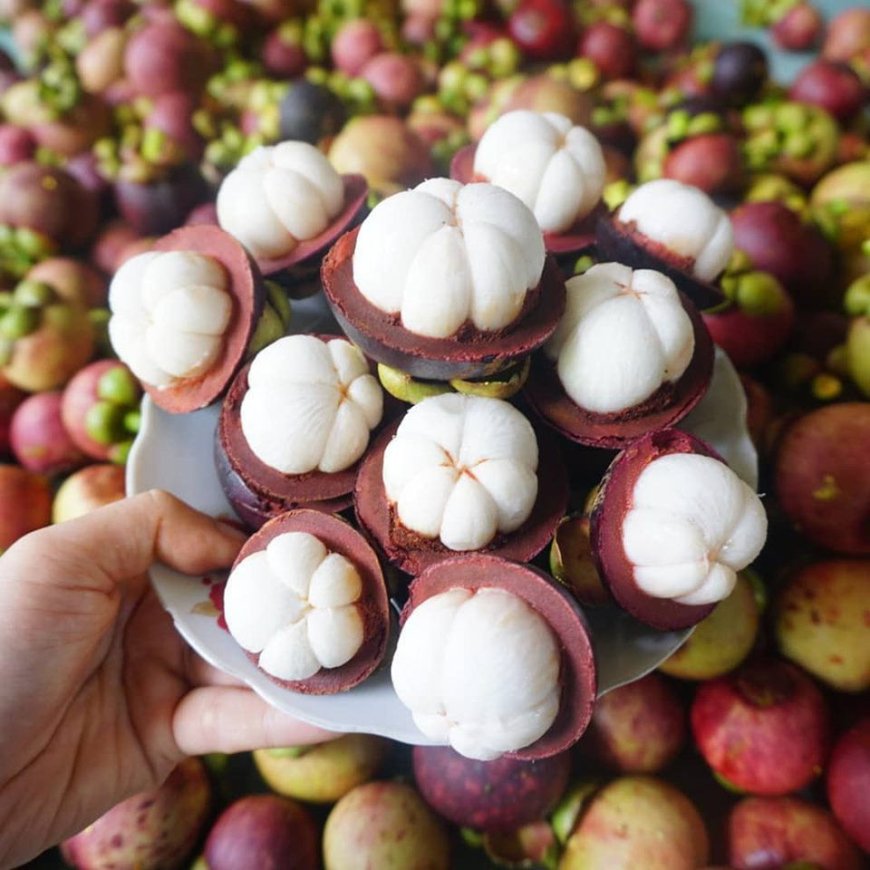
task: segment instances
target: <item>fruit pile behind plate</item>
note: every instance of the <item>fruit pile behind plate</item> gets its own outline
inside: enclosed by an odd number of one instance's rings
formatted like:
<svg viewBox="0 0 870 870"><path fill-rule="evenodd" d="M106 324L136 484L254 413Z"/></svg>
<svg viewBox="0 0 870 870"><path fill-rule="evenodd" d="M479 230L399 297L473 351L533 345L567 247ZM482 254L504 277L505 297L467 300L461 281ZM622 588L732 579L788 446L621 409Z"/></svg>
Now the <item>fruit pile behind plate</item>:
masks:
<svg viewBox="0 0 870 870"><path fill-rule="evenodd" d="M362 683L383 662L391 630L399 635L390 667L395 690L433 746L411 749L359 734L311 749L262 751L249 758L190 760L155 794L134 798L64 845L64 857L78 867L161 866L167 838L175 867L200 848L205 867L260 866L271 853L282 867L428 866L697 867L718 859L740 869L806 861L825 868L858 867L868 845L870 613L870 167L867 139L870 11L853 8L826 22L809 3L741 4L746 23L766 27L783 50L822 48L788 88L769 79L765 53L750 42L690 44L693 7L682 0L374 3L179 0L176 4L76 1L5 9L14 50L0 81L0 349L4 450L16 463L0 466L0 545L123 496L123 464L138 428L141 393L172 414L221 403L215 462L227 499L252 534L224 588L223 616L233 637L270 678L295 691L332 694ZM698 628L660 671L595 700L596 664L583 609L608 603L657 629ZM742 372L763 500L706 444L678 427L709 386L715 342ZM331 334L290 335L295 300L322 293L338 326Z"/></svg>

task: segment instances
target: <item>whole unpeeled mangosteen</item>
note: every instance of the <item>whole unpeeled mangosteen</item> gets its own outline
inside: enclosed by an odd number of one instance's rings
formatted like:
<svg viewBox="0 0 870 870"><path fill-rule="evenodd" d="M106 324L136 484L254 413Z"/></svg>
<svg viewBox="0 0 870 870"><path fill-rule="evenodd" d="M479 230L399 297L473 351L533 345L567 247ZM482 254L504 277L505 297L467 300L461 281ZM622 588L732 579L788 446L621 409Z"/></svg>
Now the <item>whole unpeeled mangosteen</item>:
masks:
<svg viewBox="0 0 870 870"><path fill-rule="evenodd" d="M337 134L343 129L347 116L346 109L340 99L327 87L303 79L291 83L281 100L279 109L280 117L280 139L302 141L316 144Z"/></svg>
<svg viewBox="0 0 870 870"><path fill-rule="evenodd" d="M829 868L839 870L860 870L864 863L855 846L844 833L829 812L822 807L799 797L778 796L774 797L746 797L735 805L728 818L727 837L729 865L740 870L775 870L790 866L802 866Z"/></svg>
<svg viewBox="0 0 870 870"><path fill-rule="evenodd" d="M573 51L576 39L576 24L571 6L563 0L522 0L512 11L506 23L510 36L526 57L533 60L545 60L552 61L568 58Z"/></svg>
<svg viewBox="0 0 870 870"><path fill-rule="evenodd" d="M64 426L79 449L94 460L124 462L139 425L139 407L142 391L134 376L124 364L115 360L99 360L83 368L72 378L63 391L61 412Z"/></svg>
<svg viewBox="0 0 870 870"><path fill-rule="evenodd" d="M9 433L12 417L16 408L22 403L28 394L12 385L0 374L0 457L8 457L10 453Z"/></svg>
<svg viewBox="0 0 870 870"><path fill-rule="evenodd" d="M804 223L793 210L778 202L754 202L741 205L730 214L735 247L746 254L755 269L774 275L792 296L798 305L813 308L824 307L830 297L834 264L832 247L813 225Z"/></svg>
<svg viewBox="0 0 870 870"><path fill-rule="evenodd" d="M47 167L35 162L25 161L9 168L0 178L0 224L30 229L43 235L59 248L66 250L78 248L89 241L96 229L99 216L96 198L62 168Z"/></svg>
<svg viewBox="0 0 870 870"><path fill-rule="evenodd" d="M846 832L866 852L870 852L870 805L865 798L866 784L870 778L870 716L865 715L859 722L838 738L831 753L827 768L827 791L828 801L835 816Z"/></svg>
<svg viewBox="0 0 870 870"><path fill-rule="evenodd" d="M0 464L0 550L6 550L17 540L30 532L47 526L51 521L52 492L48 480L42 475L34 473L14 464Z"/></svg>
<svg viewBox="0 0 870 870"><path fill-rule="evenodd" d="M37 143L32 133L25 127L10 123L0 124L0 166L10 167L18 163L31 160L35 154Z"/></svg>
<svg viewBox="0 0 870 870"><path fill-rule="evenodd" d="M830 737L829 713L824 697L813 681L793 665L776 659L751 660L729 675L703 683L698 689L691 707L690 718L695 744L716 775L735 789L761 795L783 795L805 787L821 772L828 753Z"/></svg>
<svg viewBox="0 0 870 870"><path fill-rule="evenodd" d="M555 805L567 786L571 767L570 753L564 752L536 761L523 761L505 756L488 762L466 758L448 747L416 746L413 751L413 771L416 784L426 802L439 814L454 824L484 831L512 831L524 825L544 818Z"/></svg>
<svg viewBox="0 0 870 870"><path fill-rule="evenodd" d="M864 556L870 554L870 469L866 460L866 445L870 436L870 403L846 402L823 407L802 415L789 425L779 441L775 458L774 484L779 504L786 516L799 531L815 544L847 555Z"/></svg>
<svg viewBox="0 0 870 870"><path fill-rule="evenodd" d="M658 52L674 51L684 45L690 35L693 19L693 6L686 0L639 0L632 8L632 21L637 41L646 50Z"/></svg>
<svg viewBox="0 0 870 870"><path fill-rule="evenodd" d="M774 607L774 630L778 646L782 654L837 691L859 693L870 689L870 650L866 641L865 613L870 612L870 586L867 582L868 563L858 559L827 559L813 562L789 573L784 586L778 592Z"/></svg>
<svg viewBox="0 0 870 870"><path fill-rule="evenodd" d="M106 29L120 27L124 25L127 21L137 10L136 4L127 0L88 0L78 14L88 36L93 37Z"/></svg>
<svg viewBox="0 0 870 870"><path fill-rule="evenodd" d="M120 803L79 833L63 842L61 849L64 859L71 865L82 870L112 866L173 867L182 865L196 844L211 809L211 786L203 763L197 758L189 758L179 764L162 785L152 791L140 793Z"/></svg>
<svg viewBox="0 0 870 870"><path fill-rule="evenodd" d="M72 439L61 418L62 394L58 391L49 391L30 396L16 408L10 427L10 444L16 460L25 468L31 471L49 476L70 471L86 462L86 457Z"/></svg>
<svg viewBox="0 0 870 870"><path fill-rule="evenodd" d="M302 44L301 38L298 32L298 27L286 28L279 25L268 34L263 44L262 53L263 63L267 71L274 77L287 80L300 78L308 67L309 61Z"/></svg>
<svg viewBox="0 0 870 870"><path fill-rule="evenodd" d="M743 186L745 179L744 162L740 145L736 137L728 132L714 132L689 137L675 145L670 151L663 164L663 176L698 188L711 195L718 195L735 192Z"/></svg>
<svg viewBox="0 0 870 870"><path fill-rule="evenodd" d="M331 56L335 67L349 76L357 76L368 61L386 48L382 32L375 22L365 18L359 18L344 22L338 29L332 39L330 47Z"/></svg>
<svg viewBox="0 0 870 870"><path fill-rule="evenodd" d="M103 506L122 499L126 497L125 482L125 470L123 465L98 463L89 465L74 472L65 479L56 492L52 506L52 523L59 523L82 516Z"/></svg>
<svg viewBox="0 0 870 870"><path fill-rule="evenodd" d="M208 186L198 169L190 164L182 164L163 178L148 182L137 182L119 178L114 185L115 204L122 218L140 235L157 235L168 232L180 225L190 210L208 197Z"/></svg>
<svg viewBox="0 0 870 870"><path fill-rule="evenodd" d="M689 627L709 615L716 603L729 595L736 582L736 572L746 567L759 553L766 537L766 515L758 497L703 441L677 430L668 429L643 435L624 449L611 465L599 489L591 516L591 540L599 574L618 604L642 622L662 630Z"/></svg>
<svg viewBox="0 0 870 870"><path fill-rule="evenodd" d="M107 283L103 276L83 261L69 257L51 257L41 261L28 271L25 279L50 285L60 298L67 302L78 304L85 308L105 306L107 297Z"/></svg>
<svg viewBox="0 0 870 870"><path fill-rule="evenodd" d="M265 291L259 272L247 252L228 234L213 226L184 227L156 241L150 250L127 261L114 277L108 298L113 312L108 328L115 352L132 369L157 405L171 413L182 413L206 406L222 395L246 356L265 305ZM164 293L157 301L143 302L144 288L156 280ZM142 338L148 330L149 344Z"/></svg>
<svg viewBox="0 0 870 870"><path fill-rule="evenodd" d="M634 38L628 29L606 20L602 20L593 23L584 29L577 43L576 55L592 60L604 80L615 80L632 77L635 67L638 53Z"/></svg>
<svg viewBox="0 0 870 870"><path fill-rule="evenodd" d="M385 654L389 631L389 609L386 588L378 559L366 540L347 522L333 515L311 510L298 510L276 516L249 539L234 563L224 591L223 612L230 633L264 674L280 685L293 691L319 695L341 693L364 681L375 671Z"/></svg>
<svg viewBox="0 0 870 870"><path fill-rule="evenodd" d="M370 84L376 96L378 103L384 110L405 113L410 107L412 103L423 91L426 85L422 70L416 59L410 55L384 51L369 59L360 71L358 76Z"/></svg>
<svg viewBox="0 0 870 870"><path fill-rule="evenodd" d="M824 21L821 14L812 3L800 0L788 8L773 24L771 28L771 35L774 43L780 48L787 51L807 51L816 46L820 40L824 29Z"/></svg>
<svg viewBox="0 0 870 870"><path fill-rule="evenodd" d="M319 867L317 826L309 812L300 804L287 798L269 794L243 796L232 803L219 815L209 831L202 851L208 870L237 870L241 867L281 867L287 870L315 870Z"/></svg>
<svg viewBox="0 0 870 870"><path fill-rule="evenodd" d="M162 93L155 97L143 122L143 128L146 136L149 130L158 130L182 150L184 159L193 163L197 162L203 154L205 143L193 124L193 116L198 104L198 97L185 92Z"/></svg>
<svg viewBox="0 0 870 870"><path fill-rule="evenodd" d="M848 62L862 51L870 47L870 10L857 6L841 12L829 21L822 49L822 56L830 60Z"/></svg>
<svg viewBox="0 0 870 870"><path fill-rule="evenodd" d="M597 681L595 661L586 619L573 597L545 574L532 566L477 553L457 556L428 567L413 580L402 615L399 641L391 665L392 684L400 700L409 708L417 726L431 739L450 744L454 750L469 758L489 762L506 753L519 760L539 760L558 754L572 746L585 731L593 710ZM466 665L475 662L473 671Z"/></svg>
<svg viewBox="0 0 870 870"><path fill-rule="evenodd" d="M349 506L362 459L369 447L370 433L379 426L383 413L383 394L364 356L345 339L335 336L296 335L282 338L258 354L235 378L223 403L216 435L215 455L219 481L236 513L254 529L271 517L297 506L335 512ZM329 383L343 396L337 405L332 393L323 389ZM310 415L317 407L319 426L312 426ZM279 417L274 414L276 406L286 409Z"/></svg>
<svg viewBox="0 0 870 870"><path fill-rule="evenodd" d="M104 224L96 236L90 250L90 259L94 266L106 275L113 275L123 262L121 254L132 245L140 241L142 234L138 232L128 223L122 219L117 218Z"/></svg>
<svg viewBox="0 0 870 870"><path fill-rule="evenodd" d="M848 64L819 59L804 68L794 80L789 90L789 98L794 101L816 105L826 110L841 123L847 123L860 112L867 102L867 88L856 73Z"/></svg>
<svg viewBox="0 0 870 870"><path fill-rule="evenodd" d="M447 870L450 866L450 840L445 826L429 809L415 789L401 781L367 783L352 790L335 805L327 818L323 833L322 848L324 870L365 870L373 868L424 866L429 870Z"/></svg>

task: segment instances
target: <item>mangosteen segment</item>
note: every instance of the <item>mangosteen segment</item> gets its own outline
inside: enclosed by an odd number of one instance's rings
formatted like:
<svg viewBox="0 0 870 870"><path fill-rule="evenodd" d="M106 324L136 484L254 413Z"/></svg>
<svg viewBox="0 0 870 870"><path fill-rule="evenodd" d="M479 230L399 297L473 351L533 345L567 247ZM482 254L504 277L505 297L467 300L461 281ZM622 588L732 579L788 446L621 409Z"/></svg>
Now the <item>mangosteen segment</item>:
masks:
<svg viewBox="0 0 870 870"><path fill-rule="evenodd" d="M317 512L304 510L286 513L270 521L246 543L235 562L224 591L224 614L230 633L271 679L292 690L315 694L328 694L345 690L365 679L378 665L385 652L389 623L386 589L377 557L362 537L346 521Z"/></svg>
<svg viewBox="0 0 870 870"><path fill-rule="evenodd" d="M300 243L314 239L322 234L345 207L345 187L342 179L321 151L307 142L286 141L270 147L262 146L243 158L234 170L227 175L219 189L216 204L220 225L242 243L257 261L277 261L291 256Z"/></svg>
<svg viewBox="0 0 870 870"><path fill-rule="evenodd" d="M450 179L435 178L380 202L361 225L352 259L353 282L367 302L386 315L398 318L403 328L417 336L438 339L451 338L468 326L479 332L492 333L507 329L524 311L526 295L540 283L545 256L542 236L532 213L518 198L501 188L488 184L463 185Z"/></svg>
<svg viewBox="0 0 870 870"><path fill-rule="evenodd" d="M411 583L409 600L402 614L402 627L392 665L393 685L401 701L410 708L416 724L430 738L448 743L461 755L486 761L507 753L526 759L549 757L571 746L585 730L590 718L596 690L595 664L585 618L574 600L537 569L488 555L477 554L454 557L427 569Z"/></svg>
<svg viewBox="0 0 870 870"><path fill-rule="evenodd" d="M535 355L524 394L535 411L553 428L572 441L590 446L619 449L651 430L673 426L689 413L705 394L713 372L714 345L697 309L682 294L661 283L668 279L660 273L644 270L632 271L618 264L603 264L570 281L573 290L567 313L547 347ZM606 305L622 309L628 299L608 295L607 283L625 269L621 282L628 293L643 292L648 286L664 293L647 312L636 311L636 326L652 330L647 340L637 335L621 356L614 349L626 338L621 310L610 312L619 317L618 334L608 334L591 341L591 325L597 334ZM619 386L622 402L593 401L590 394L597 393L606 382L605 369L617 380L631 373L633 384ZM671 324L658 316L665 298L668 306L678 305L686 320L677 315ZM574 396L595 405L599 410L581 406L567 391L561 370L566 370L568 383L575 382ZM626 403L629 390L647 393L640 401L618 409L615 405ZM633 367L639 353L647 359L642 369ZM691 338L683 344L684 324L688 322ZM594 313L583 328L583 324L588 312ZM643 304L638 300L631 301L631 308ZM686 364L685 352L691 347L690 358ZM575 316L578 326L569 332ZM574 352L569 347L572 340L577 342ZM640 381L647 381L643 390L639 390ZM552 357L559 350L558 364ZM589 365L579 365L584 356ZM653 377L652 364L658 367Z"/></svg>
<svg viewBox="0 0 870 870"><path fill-rule="evenodd" d="M431 338L414 334L403 327L398 316L383 312L368 301L357 288L353 275L353 257L360 229L355 229L341 236L325 257L321 275L325 294L333 314L344 332L368 357L393 368L399 369L416 378L438 380L486 378L498 372L543 344L555 329L565 305L564 281L555 262L547 257L538 286L527 293L519 317L506 329L488 332L477 330L469 322L455 335L445 339Z"/></svg>
<svg viewBox="0 0 870 870"><path fill-rule="evenodd" d="M599 572L618 604L644 623L666 631L692 626L709 613L715 604L731 593L738 572L755 559L764 543L768 521L759 498L703 441L676 430L662 430L640 438L619 454L607 471L591 515L592 548Z"/></svg>
<svg viewBox="0 0 870 870"><path fill-rule="evenodd" d="M228 234L213 226L184 227L157 241L151 250L127 260L116 273L109 290L109 303L112 313L108 329L114 350L142 382L156 404L169 412L183 413L208 405L223 392L244 356L264 304L265 295L260 276L244 249Z"/></svg>

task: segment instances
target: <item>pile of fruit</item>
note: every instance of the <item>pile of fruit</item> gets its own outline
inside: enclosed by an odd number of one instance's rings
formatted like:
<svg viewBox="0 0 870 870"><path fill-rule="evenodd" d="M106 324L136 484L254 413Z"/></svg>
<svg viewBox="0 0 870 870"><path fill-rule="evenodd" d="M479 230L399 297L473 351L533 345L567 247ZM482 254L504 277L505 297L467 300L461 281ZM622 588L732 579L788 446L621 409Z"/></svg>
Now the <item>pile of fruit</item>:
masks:
<svg viewBox="0 0 870 870"><path fill-rule="evenodd" d="M228 582L224 614L233 635L267 673L268 639L244 602L245 559L263 566L272 542L302 531L367 564L361 580L331 579L353 650L320 643L271 678L305 692L342 691L368 677L383 658L390 612L381 573L419 575L410 596L390 585L407 628L445 585L442 551L497 550L468 558L469 574L502 571L507 590L538 582L520 618L571 619L572 639L555 631L573 663L571 723L501 748L451 732L451 747L410 747L370 735L350 735L322 745L185 761L157 792L132 798L62 846L62 858L76 867L382 867L780 867L794 862L834 870L860 867L870 847L870 288L870 9L851 8L826 21L806 0L740 4L745 23L768 28L777 47L820 52L787 87L770 79L766 54L750 42L690 44L694 8L685 0L329 0L6 1L9 54L0 54L0 444L0 546L124 496L124 462L139 429L143 391L167 411L186 413L222 400L217 466L230 504L254 533ZM722 465L701 442L670 429L704 394L712 366L712 339L738 368L748 403L747 424L760 459L760 502L733 474L721 491L767 519L750 524L734 571L679 586L664 604L633 576L608 540L627 523L629 497L661 454ZM426 451L398 437L442 430L441 412L482 420L519 446L510 468L488 478L491 536L444 502L435 521L401 491L433 492ZM614 601L655 629L697 628L657 672L594 699L594 669L581 608ZM460 291L433 314L424 304L439 293L405 289L406 249L424 242L425 222L462 228L468 249L434 248L420 274L450 264L523 284L510 304ZM581 195L568 218L542 194L526 208L489 183L531 176L541 151L534 143L509 166L501 158L547 119L557 146L571 145ZM269 434L275 419L285 416L297 442L323 417L306 404L279 411L270 389L307 371L319 385L332 378L345 403L302 461ZM354 343L286 336L297 300L322 293ZM659 294L658 314L616 314L614 338L591 343L578 287L596 293L597 320L614 299ZM705 236L690 255L654 236L679 196L687 237ZM393 660L393 680L402 701L418 692L410 639ZM668 374L635 395L622 381L659 366ZM484 623L495 606L469 578ZM540 492L520 486L537 464L540 439ZM584 377L562 377L563 357L571 355ZM364 537L327 514L355 515ZM627 363L615 375L600 358ZM284 194L306 205L282 208ZM53 851L38 866L61 865Z"/></svg>

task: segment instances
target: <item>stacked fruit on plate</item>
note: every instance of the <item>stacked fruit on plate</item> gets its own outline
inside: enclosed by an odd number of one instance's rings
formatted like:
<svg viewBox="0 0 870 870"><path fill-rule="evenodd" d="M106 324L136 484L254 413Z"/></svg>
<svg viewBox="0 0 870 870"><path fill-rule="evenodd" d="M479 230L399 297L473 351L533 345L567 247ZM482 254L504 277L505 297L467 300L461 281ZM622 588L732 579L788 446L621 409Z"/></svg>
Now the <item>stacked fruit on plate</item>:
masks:
<svg viewBox="0 0 870 870"><path fill-rule="evenodd" d="M769 27L781 48L823 47L788 88L769 79L764 51L747 42L689 44L693 8L683 0L378 3L182 0L173 5L74 0L5 10L15 50L0 81L0 334L2 446L15 462L0 467L0 545L123 496L123 464L140 425L141 395L173 415L220 404L215 443L202 445L239 520L252 533L225 583L222 615L233 638L267 678L296 693L341 694L388 665L394 690L431 746L410 748L361 734L306 749L263 750L248 758L189 760L157 793L133 797L63 846L74 866L179 866L198 851L205 866L424 866L697 867L716 860L741 869L804 862L827 868L858 867L867 842L870 723L862 697L870 685L870 474L865 445L870 442L870 190L866 104L870 58L870 11L854 8L825 23L809 3L743 4L748 22ZM617 606L654 630L696 630L659 671L596 699L596 654L585 611ZM742 373L763 499L707 443L679 428L711 382L715 343ZM296 300L322 295L336 326L329 332L296 335L291 320Z"/></svg>

